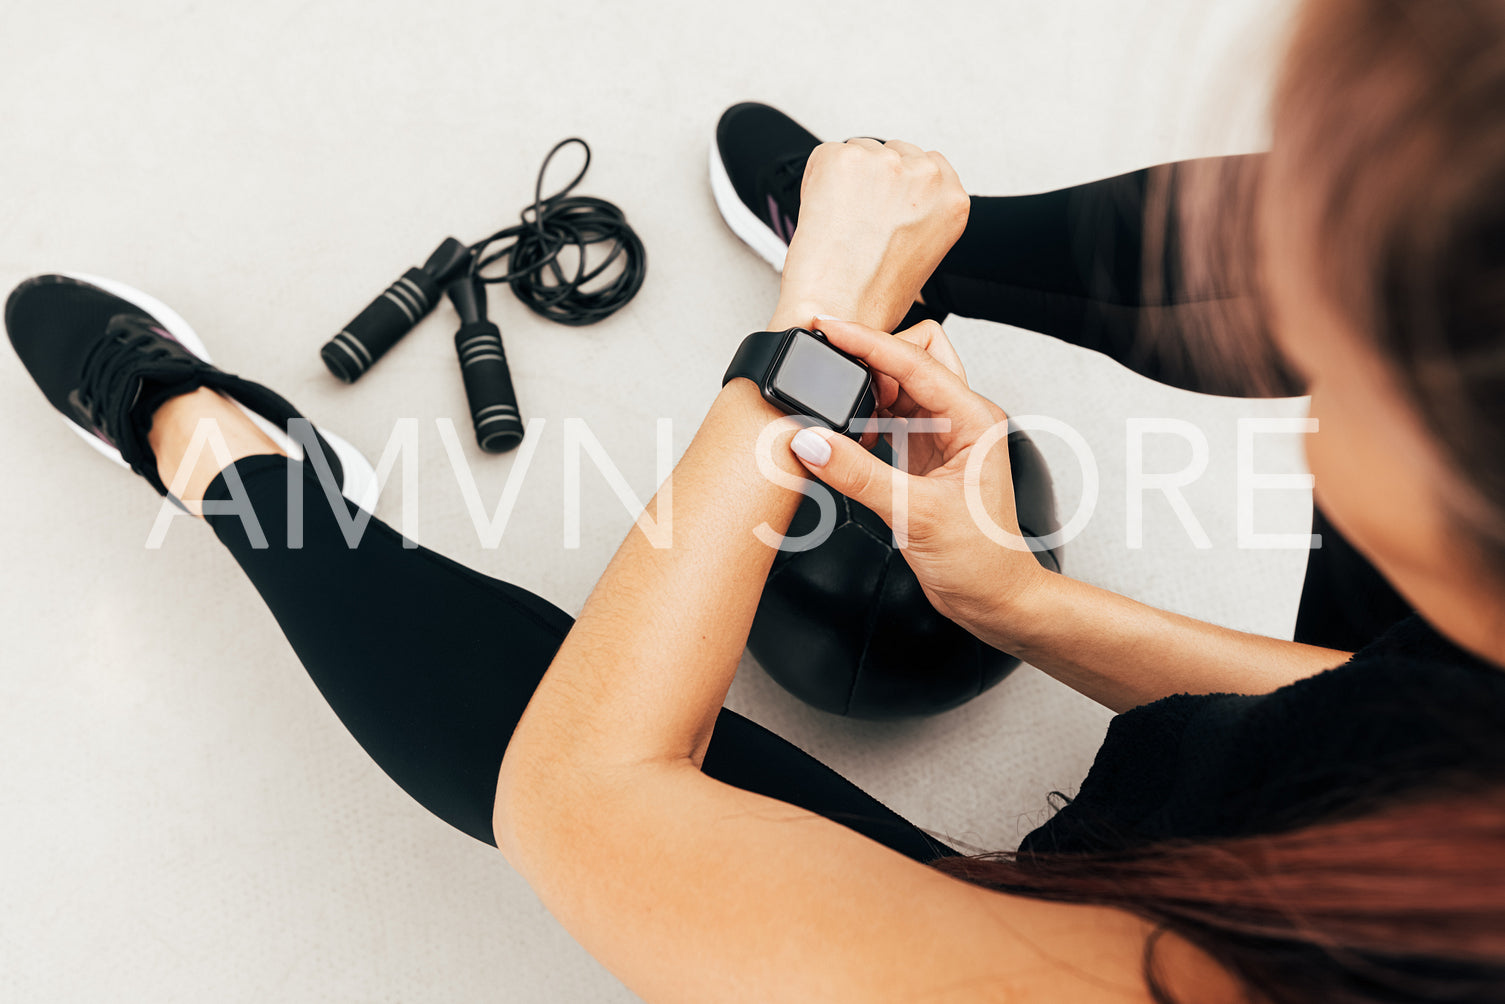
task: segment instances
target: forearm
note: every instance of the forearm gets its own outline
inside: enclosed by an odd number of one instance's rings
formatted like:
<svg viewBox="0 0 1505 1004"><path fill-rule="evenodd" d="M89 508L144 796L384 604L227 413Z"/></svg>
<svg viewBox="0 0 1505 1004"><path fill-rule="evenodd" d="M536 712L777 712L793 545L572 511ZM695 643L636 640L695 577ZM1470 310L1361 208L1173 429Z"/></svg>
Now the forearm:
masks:
<svg viewBox="0 0 1505 1004"><path fill-rule="evenodd" d="M775 550L757 538L755 528L764 523L781 535L802 496L769 480L758 468L754 449L761 431L774 420L782 426L771 453L792 476L800 477L794 462L782 459L796 426L766 406L751 382L735 381L721 391L687 451L645 512L650 519L672 521L671 546L656 549L639 526L634 526L601 577L531 701L509 745L504 769L539 757L560 766L572 758L603 764L689 758L701 752L737 665Z"/></svg>
<svg viewBox="0 0 1505 1004"><path fill-rule="evenodd" d="M1167 696L1180 693L1264 693L1344 663L1351 654L1232 630L1142 604L1112 592L1058 574L1043 573L1008 618L1009 626L976 625L972 628L984 641L1006 650L1080 692L1119 712Z"/></svg>
<svg viewBox="0 0 1505 1004"><path fill-rule="evenodd" d="M766 525L765 537L784 533L803 495L768 478L757 459L758 438L775 422L763 461L781 471L786 485L807 477L786 445L799 426L764 402L753 383L738 379L722 389L688 449L644 514L650 519L672 518L671 547L655 548L639 526L634 527L607 568L530 701L508 745L499 779L495 822L499 844L520 817L550 812L549 799L592 796L584 779L610 776L616 784L623 769L666 764L699 765L743 649L775 550L757 536L757 528ZM808 323L810 306L781 303L769 327ZM535 793L545 802L527 804Z"/></svg>

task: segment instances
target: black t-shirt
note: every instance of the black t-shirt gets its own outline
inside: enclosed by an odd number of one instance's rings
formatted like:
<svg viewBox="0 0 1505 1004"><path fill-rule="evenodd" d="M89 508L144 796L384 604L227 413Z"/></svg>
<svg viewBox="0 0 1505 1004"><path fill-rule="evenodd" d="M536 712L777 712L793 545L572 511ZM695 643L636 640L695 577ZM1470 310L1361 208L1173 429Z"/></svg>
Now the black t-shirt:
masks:
<svg viewBox="0 0 1505 1004"><path fill-rule="evenodd" d="M1415 615L1401 622L1343 665L1262 696L1178 694L1116 716L1080 792L1047 823L1024 838L1021 853L1119 851L1173 839L1203 840L1271 833L1345 815L1371 800L1422 788L1444 775L1461 773L1493 780L1505 779L1505 671L1463 652Z"/></svg>

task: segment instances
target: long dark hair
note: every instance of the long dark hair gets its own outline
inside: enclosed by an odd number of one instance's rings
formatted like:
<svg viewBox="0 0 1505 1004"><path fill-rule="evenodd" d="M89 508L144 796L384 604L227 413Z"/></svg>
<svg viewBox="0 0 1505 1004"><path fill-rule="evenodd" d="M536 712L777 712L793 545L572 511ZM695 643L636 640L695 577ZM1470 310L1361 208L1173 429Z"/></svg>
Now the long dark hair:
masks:
<svg viewBox="0 0 1505 1004"><path fill-rule="evenodd" d="M1369 340L1440 447L1454 474L1442 495L1463 533L1484 547L1488 571L1505 580L1505 3L1500 0L1312 0L1306 6L1282 74L1274 111L1275 142L1301 175L1290 186L1300 188L1313 210L1306 221L1321 289L1355 333Z"/></svg>
<svg viewBox="0 0 1505 1004"><path fill-rule="evenodd" d="M1505 999L1505 789L1464 779L1443 781L1427 794L1288 832L1217 842L1164 844L1121 854L997 854L940 859L932 867L973 883L1042 899L1113 906L1138 914L1200 947L1251 990L1253 998L1277 1004L1392 1004L1440 1000L1456 1004L1496 1004ZM1156 967L1153 938L1146 950L1146 980L1156 1000L1172 1002Z"/></svg>
<svg viewBox="0 0 1505 1004"><path fill-rule="evenodd" d="M1321 289L1355 333L1367 338L1438 443L1455 479L1445 492L1460 535L1477 542L1484 569L1505 582L1505 0L1307 0L1299 13L1274 104L1274 144L1296 171L1299 193L1260 190L1260 198L1301 198ZM1293 830L1213 843L1176 843L1111 855L996 854L943 860L934 867L972 882L1041 898L1116 906L1138 914L1200 947L1245 983L1254 996L1279 1004L1392 1004L1400 1001L1505 1002L1505 777L1439 778L1415 796L1353 806L1345 815ZM1250 177L1176 186L1182 197L1228 205L1230 185L1248 190ZM1155 968L1153 938L1146 950L1146 978L1158 1001L1170 1000ZM1255 245L1242 230L1215 242L1236 257ZM1224 352L1230 362L1256 358L1268 348L1247 343ZM1245 329L1258 329L1257 305L1246 304ZM1203 254L1188 270L1229 262ZM1183 222L1198 219L1197 205L1177 207Z"/></svg>

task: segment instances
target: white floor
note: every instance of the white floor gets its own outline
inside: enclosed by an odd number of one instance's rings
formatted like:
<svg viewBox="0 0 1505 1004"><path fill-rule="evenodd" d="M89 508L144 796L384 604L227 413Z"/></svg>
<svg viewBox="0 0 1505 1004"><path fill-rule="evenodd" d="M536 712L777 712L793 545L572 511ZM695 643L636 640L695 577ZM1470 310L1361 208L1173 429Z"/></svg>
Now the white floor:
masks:
<svg viewBox="0 0 1505 1004"><path fill-rule="evenodd" d="M44 269L82 270L120 278L163 297L200 329L223 366L265 381L375 456L400 415L421 421L418 540L576 611L631 519L602 477L586 473L582 546L563 548L563 419L585 418L640 497L655 486L654 419L669 415L682 451L739 336L767 319L777 279L721 225L704 178L706 145L721 108L748 97L782 105L820 134L900 136L946 152L972 191L1001 194L1046 189L1180 157L1259 149L1278 20L1257 0L998 0L945 3L484 3L475 0L114 4L81 0L0 9L0 285ZM7 489L0 496L6 570L0 580L0 999L11 1001L616 1001L632 996L576 946L497 855L424 814L375 768L322 703L249 586L203 526L175 524L160 551L143 547L159 504L151 492L82 447L49 410L13 358L0 361ZM1152 603L1277 636L1290 632L1304 554L1235 548L1236 419L1300 413L1300 402L1252 404L1202 398L1149 385L1107 361L1015 329L958 320L949 326L977 386L1014 411L1068 420L1095 448L1103 482L1095 517L1067 554L1070 572ZM336 383L318 362L317 347L388 282L451 233L470 240L514 220L547 148L572 133L588 138L597 157L582 190L619 202L647 243L652 269L638 301L603 325L571 330L536 319L504 292L494 298L526 415L549 420L507 533L495 550L479 544L434 421L456 420L488 507L495 504L514 460L480 455L470 443L445 307L353 388ZM798 705L747 661L730 703L821 757L926 827L981 848L1009 847L1042 817L1050 789L1070 791L1087 770L1108 714L1029 668L962 710L931 720L885 725L837 720ZM1125 546L1125 421L1162 414L1196 421L1211 441L1210 471L1185 493L1216 546L1197 551L1163 498L1148 499L1146 547ZM1259 530L1304 532L1307 498L1261 494ZM1257 456L1262 472L1299 471L1297 443L1273 438ZM1183 440L1152 439L1146 469L1176 471L1191 455ZM1042 438L1071 511L1081 490L1066 448ZM401 493L394 483L380 511L395 520Z"/></svg>

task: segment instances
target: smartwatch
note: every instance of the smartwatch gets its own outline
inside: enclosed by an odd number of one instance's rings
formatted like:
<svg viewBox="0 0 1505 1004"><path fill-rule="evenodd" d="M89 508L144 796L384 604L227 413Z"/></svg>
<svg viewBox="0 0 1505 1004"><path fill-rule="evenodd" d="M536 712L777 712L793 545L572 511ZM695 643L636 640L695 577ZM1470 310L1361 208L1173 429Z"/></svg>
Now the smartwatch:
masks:
<svg viewBox="0 0 1505 1004"><path fill-rule="evenodd" d="M797 327L781 331L758 331L747 336L739 346L724 377L722 386L739 377L755 382L766 400L787 414L804 417L855 439L860 438L861 430L852 430L854 422L872 417L876 410L876 396L871 374L863 362L831 345L819 332Z"/></svg>

